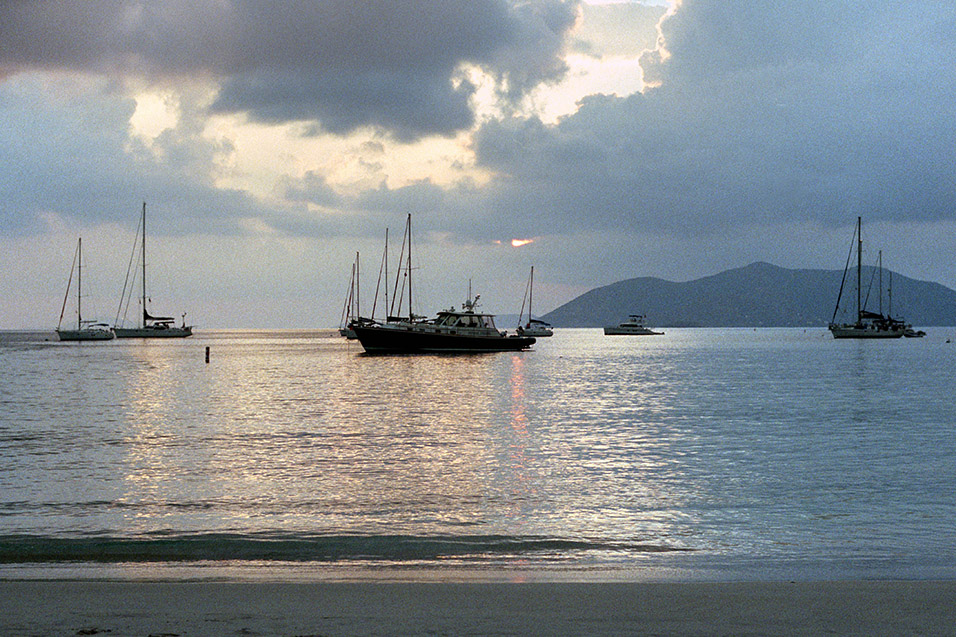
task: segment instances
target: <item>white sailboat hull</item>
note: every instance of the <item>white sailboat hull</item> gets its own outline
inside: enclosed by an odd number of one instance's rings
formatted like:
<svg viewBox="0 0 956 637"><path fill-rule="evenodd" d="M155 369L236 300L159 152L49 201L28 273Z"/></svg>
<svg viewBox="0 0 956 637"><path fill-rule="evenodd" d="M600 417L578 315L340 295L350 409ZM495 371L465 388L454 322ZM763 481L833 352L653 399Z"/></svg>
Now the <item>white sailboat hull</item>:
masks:
<svg viewBox="0 0 956 637"><path fill-rule="evenodd" d="M103 329L80 329L78 330L57 330L56 332L60 341L96 341L111 340L116 336L112 331Z"/></svg>
<svg viewBox="0 0 956 637"><path fill-rule="evenodd" d="M904 331L898 330L878 329L871 327L852 325L830 325L829 328L834 339L886 339L899 338L904 335Z"/></svg>
<svg viewBox="0 0 956 637"><path fill-rule="evenodd" d="M540 338L553 336L553 332L550 328L530 327L521 327L517 333L521 336L533 337Z"/></svg>

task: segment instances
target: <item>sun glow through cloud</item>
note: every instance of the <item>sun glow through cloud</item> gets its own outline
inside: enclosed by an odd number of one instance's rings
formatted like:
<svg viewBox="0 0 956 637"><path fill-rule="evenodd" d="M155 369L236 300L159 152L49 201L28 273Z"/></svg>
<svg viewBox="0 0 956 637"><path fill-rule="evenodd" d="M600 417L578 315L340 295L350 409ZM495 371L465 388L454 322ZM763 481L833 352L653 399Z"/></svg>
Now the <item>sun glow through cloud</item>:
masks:
<svg viewBox="0 0 956 637"><path fill-rule="evenodd" d="M143 93L135 96L136 108L129 121L132 131L139 136L150 140L156 137L164 131L175 127L179 119L178 106L175 96L163 93Z"/></svg>
<svg viewBox="0 0 956 637"><path fill-rule="evenodd" d="M17 167L0 179L0 270L19 273L0 280L0 328L42 327L62 304L62 268L81 233L92 267L83 275L93 303L127 267L138 202L149 202L155 267L183 267L174 277L156 271L154 292L202 326L307 328L338 325L344 275L359 247L376 266L384 228L400 226L408 212L419 218L416 253L444 266L421 278L433 288L418 311L429 312L454 297L477 261L505 286L534 261L547 281L534 291L536 307L544 312L590 290L629 277L650 276L683 282L760 260L800 269L836 267L858 209L866 211L870 236L892 236L894 271L956 288L956 197L949 178L956 155L956 103L944 87L956 85L956 23L943 3L750 3L747 8L713 0L476 0L425 13L414 3L361 3L348 20L336 15L334 1L291 2L279 21L263 20L258 3L149 3L121 0L107 13L95 3L0 2L0 76L0 165ZM430 32L468 34L464 37L421 37Z"/></svg>

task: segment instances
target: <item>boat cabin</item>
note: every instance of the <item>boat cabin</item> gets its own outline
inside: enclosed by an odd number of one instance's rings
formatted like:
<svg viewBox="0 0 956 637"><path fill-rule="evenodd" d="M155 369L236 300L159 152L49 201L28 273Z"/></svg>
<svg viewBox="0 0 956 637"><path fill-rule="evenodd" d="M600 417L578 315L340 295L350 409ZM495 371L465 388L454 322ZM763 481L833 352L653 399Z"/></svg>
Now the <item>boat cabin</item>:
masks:
<svg viewBox="0 0 956 637"><path fill-rule="evenodd" d="M497 331L494 321L493 315L476 313L469 311L460 312L453 309L440 311L435 321L435 325L451 328L468 328L489 329Z"/></svg>

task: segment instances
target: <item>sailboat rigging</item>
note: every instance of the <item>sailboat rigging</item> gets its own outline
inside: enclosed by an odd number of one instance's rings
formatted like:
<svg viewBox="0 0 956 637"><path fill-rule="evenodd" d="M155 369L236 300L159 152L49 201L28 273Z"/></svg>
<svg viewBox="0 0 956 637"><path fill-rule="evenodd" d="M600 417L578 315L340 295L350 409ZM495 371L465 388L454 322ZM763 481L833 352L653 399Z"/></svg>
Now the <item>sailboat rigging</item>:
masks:
<svg viewBox="0 0 956 637"><path fill-rule="evenodd" d="M112 339L116 336L107 324L82 319L82 238L78 238L77 245L60 316L56 331L60 341L96 341ZM77 276L77 324L76 329L62 329L62 324L72 282L74 270Z"/></svg>
<svg viewBox="0 0 956 637"><path fill-rule="evenodd" d="M472 298L470 293L461 310L452 308L438 312L437 317L427 320L413 313L412 302L411 216L409 213L399 263L406 263L396 275L395 288L385 323L371 321L353 326L357 337L367 353L469 352L514 351L529 348L536 340L532 337L508 335L495 327L493 315L476 311L479 298L478 294ZM406 288L408 296L408 316L401 316Z"/></svg>
<svg viewBox="0 0 956 637"><path fill-rule="evenodd" d="M411 247L411 213L407 216L402 245L398 259L399 267L397 268L391 303L386 314L386 323L406 320L401 314L405 296L406 288L408 297L408 313L407 320L413 321L415 317L412 308L412 298L411 275L412 268Z"/></svg>
<svg viewBox="0 0 956 637"><path fill-rule="evenodd" d="M880 302L879 313L865 310L869 295L864 300L862 290L862 255L863 243L861 233L861 217L858 217L854 238L857 259L856 268L856 322L837 323L836 320L845 287L853 250L853 245L847 259L835 308L828 328L835 339L854 339L899 338L906 335L919 335L911 327L903 321L882 313L882 256L880 252L879 269Z"/></svg>
<svg viewBox="0 0 956 637"><path fill-rule="evenodd" d="M355 260L352 264L350 282L345 304L343 308L342 317L339 330L340 335L345 337L351 340L356 338L353 325L361 320L359 299L360 293L359 280L360 282L360 253L356 251Z"/></svg>
<svg viewBox="0 0 956 637"><path fill-rule="evenodd" d="M553 331L551 325L542 320L533 318L532 310L533 296L534 266L531 266L530 276L523 301L521 311L519 314L519 325L516 330L517 335L540 337L549 337L553 336ZM522 319L524 315L524 302L527 301L528 311L528 319L526 323L522 325Z"/></svg>
<svg viewBox="0 0 956 637"><path fill-rule="evenodd" d="M147 307L146 254L146 202L142 207L142 215L139 231L136 238L142 242L139 248L140 260L142 268L141 275L142 294L141 299L141 319L136 327L128 328L119 326L119 316L124 310L124 303L128 308L132 295L132 281L128 273L118 309L114 331L118 338L166 338L187 337L192 335L192 327L185 324L185 313L182 314L182 326L176 326L174 317L154 316L150 314ZM133 254L131 255L130 266L134 261L138 246L134 243Z"/></svg>

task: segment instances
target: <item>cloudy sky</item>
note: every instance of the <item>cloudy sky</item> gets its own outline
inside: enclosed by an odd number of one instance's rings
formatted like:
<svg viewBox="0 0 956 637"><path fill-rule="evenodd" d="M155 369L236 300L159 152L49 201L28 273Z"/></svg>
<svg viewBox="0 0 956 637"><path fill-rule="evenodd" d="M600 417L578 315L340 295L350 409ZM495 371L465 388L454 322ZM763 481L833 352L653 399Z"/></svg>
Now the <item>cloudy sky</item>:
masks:
<svg viewBox="0 0 956 637"><path fill-rule="evenodd" d="M154 310L206 327L321 327L338 325L355 251L361 252L363 305L370 306L388 227L391 253L397 255L406 214L412 213L417 311L428 314L464 300L470 283L488 311L517 314L531 265L535 266L535 313L547 312L594 287L642 275L684 281L761 260L785 267L842 269L857 215L863 216L868 261L882 248L885 265L905 275L956 286L956 9L951 1L730 2L719 0L580 2L569 0L301 0L41 1L0 2L0 329L55 327L77 238L83 236L87 304L99 318L114 320L143 201L148 204L150 289Z"/></svg>

